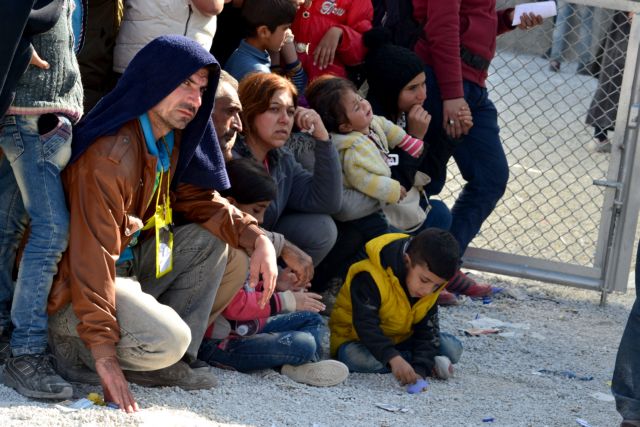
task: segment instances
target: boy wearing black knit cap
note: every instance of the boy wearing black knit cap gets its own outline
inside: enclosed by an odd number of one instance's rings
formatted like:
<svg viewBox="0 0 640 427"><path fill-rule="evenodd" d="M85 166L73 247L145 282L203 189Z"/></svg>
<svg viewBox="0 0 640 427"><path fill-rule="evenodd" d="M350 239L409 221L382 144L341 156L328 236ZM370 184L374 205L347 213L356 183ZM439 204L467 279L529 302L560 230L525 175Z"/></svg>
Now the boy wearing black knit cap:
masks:
<svg viewBox="0 0 640 427"><path fill-rule="evenodd" d="M457 362L463 348L457 338L439 332L438 311L436 301L439 293L456 271L459 260L459 250L457 242L449 232L429 227L413 238L404 234L386 234L370 241L366 246L367 258L352 265L337 298L329 323L331 331L331 354L349 367L351 372L380 373L392 372L402 384L413 384L429 375L444 379L449 378L454 371L450 361Z"/></svg>

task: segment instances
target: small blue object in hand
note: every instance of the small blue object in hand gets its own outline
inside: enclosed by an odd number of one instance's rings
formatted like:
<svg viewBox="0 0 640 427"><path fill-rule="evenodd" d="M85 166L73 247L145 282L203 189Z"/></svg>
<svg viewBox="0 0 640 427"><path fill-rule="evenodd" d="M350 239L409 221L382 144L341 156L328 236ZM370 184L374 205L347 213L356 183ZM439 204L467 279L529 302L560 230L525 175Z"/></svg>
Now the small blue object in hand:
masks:
<svg viewBox="0 0 640 427"><path fill-rule="evenodd" d="M407 388L407 392L411 394L415 394L424 391L428 388L428 384L427 380L423 379L419 379L416 383L408 385Z"/></svg>

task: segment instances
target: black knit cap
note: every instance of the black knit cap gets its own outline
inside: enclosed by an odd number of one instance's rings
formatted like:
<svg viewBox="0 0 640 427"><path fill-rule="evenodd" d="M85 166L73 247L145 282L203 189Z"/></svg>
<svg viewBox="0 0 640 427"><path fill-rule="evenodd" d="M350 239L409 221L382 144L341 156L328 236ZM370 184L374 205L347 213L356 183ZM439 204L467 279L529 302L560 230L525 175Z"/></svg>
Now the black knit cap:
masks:
<svg viewBox="0 0 640 427"><path fill-rule="evenodd" d="M393 117L397 114L397 99L402 89L420 73L424 71L424 65L418 56L412 51L406 48L392 44L390 34L385 28L375 28L364 34L363 41L368 50L364 60L364 67L369 87L367 98L371 103L376 114L384 116L388 118Z"/></svg>

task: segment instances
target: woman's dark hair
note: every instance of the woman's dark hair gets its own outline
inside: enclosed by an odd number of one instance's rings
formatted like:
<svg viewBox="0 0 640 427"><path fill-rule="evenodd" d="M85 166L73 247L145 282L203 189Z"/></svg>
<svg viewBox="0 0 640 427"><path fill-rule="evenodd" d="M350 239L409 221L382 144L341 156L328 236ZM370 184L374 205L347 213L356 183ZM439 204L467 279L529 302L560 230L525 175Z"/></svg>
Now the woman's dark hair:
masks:
<svg viewBox="0 0 640 427"><path fill-rule="evenodd" d="M239 204L250 204L265 201L271 201L275 199L277 195L277 187L275 182L262 165L250 158L243 158L239 159L234 159L226 163L226 169L231 186L228 190L223 191L222 195L226 197L233 197Z"/></svg>
<svg viewBox="0 0 640 427"><path fill-rule="evenodd" d="M276 31L278 26L292 23L297 12L297 8L293 0L245 0L241 10L241 14L245 21L249 36L257 36L257 28L264 25L272 32Z"/></svg>
<svg viewBox="0 0 640 427"><path fill-rule="evenodd" d="M319 114L327 130L334 133L339 133L339 126L348 122L345 109L341 100L346 91L352 91L357 93L357 89L353 83L346 79L329 75L325 75L318 78L311 83L305 92L305 96L309 106Z"/></svg>
<svg viewBox="0 0 640 427"><path fill-rule="evenodd" d="M432 272L438 276L447 280L451 279L459 267L460 259L460 255L459 244L450 232L436 228L427 228L421 232L411 240L406 251L411 261L411 265L425 265Z"/></svg>

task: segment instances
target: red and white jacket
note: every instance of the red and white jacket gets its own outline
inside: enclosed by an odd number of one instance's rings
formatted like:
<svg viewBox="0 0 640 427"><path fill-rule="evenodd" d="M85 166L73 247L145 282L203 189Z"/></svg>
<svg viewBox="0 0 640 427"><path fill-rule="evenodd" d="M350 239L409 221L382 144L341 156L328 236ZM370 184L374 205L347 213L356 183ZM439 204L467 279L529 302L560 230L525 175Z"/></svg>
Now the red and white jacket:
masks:
<svg viewBox="0 0 640 427"><path fill-rule="evenodd" d="M352 66L360 64L363 60L366 50L362 41L362 34L372 28L373 8L371 0L313 0L308 8L303 5L299 8L291 28L295 36L295 44L308 44L308 53L302 53L298 48L298 56L310 81L322 75L327 74L346 77L345 66ZM323 70L313 65L313 53L327 31L333 27L340 27L343 32L333 63Z"/></svg>

